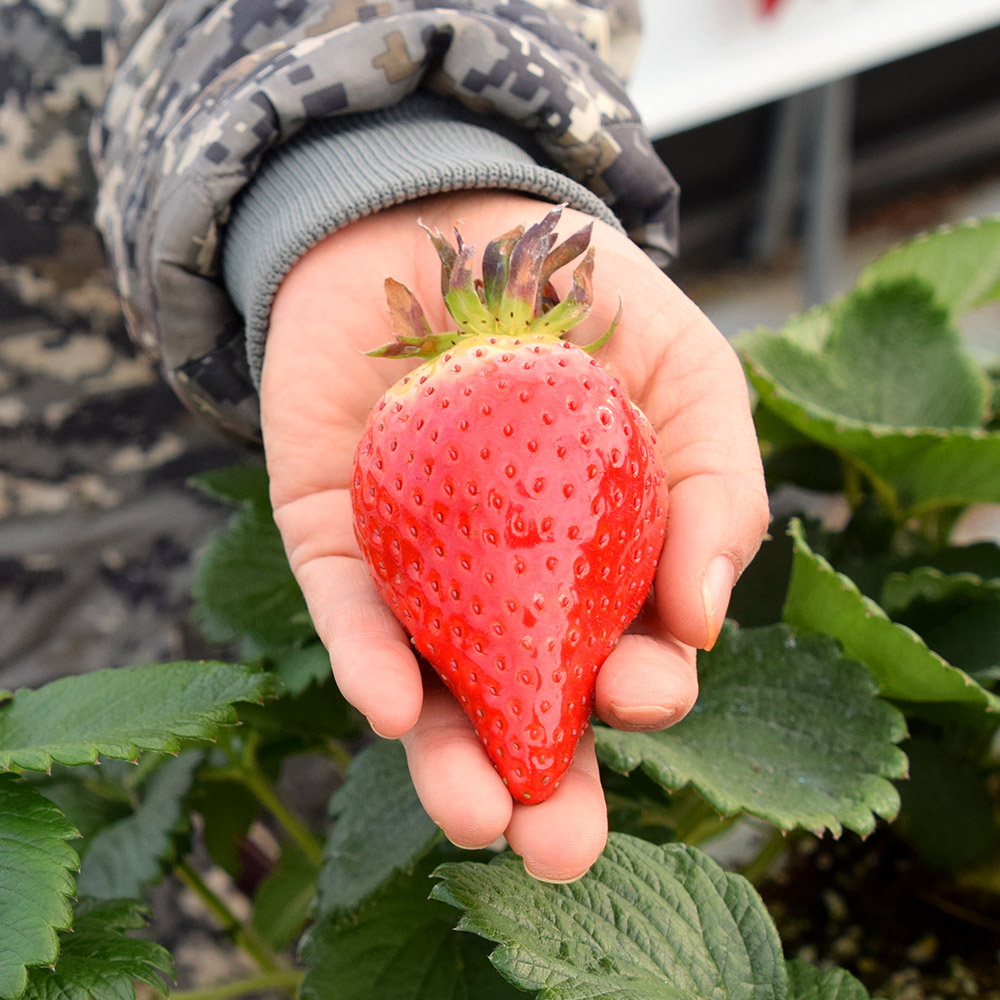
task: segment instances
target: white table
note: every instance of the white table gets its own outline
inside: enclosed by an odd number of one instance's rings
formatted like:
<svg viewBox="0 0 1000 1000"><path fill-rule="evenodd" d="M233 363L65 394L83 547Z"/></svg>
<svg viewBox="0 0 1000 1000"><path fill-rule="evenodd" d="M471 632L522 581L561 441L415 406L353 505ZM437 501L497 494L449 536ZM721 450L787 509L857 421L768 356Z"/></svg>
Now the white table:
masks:
<svg viewBox="0 0 1000 1000"><path fill-rule="evenodd" d="M843 234L849 173L853 100L852 77L863 70L1000 25L1000 0L783 0L771 15L760 15L757 0L640 0L645 23L644 38L628 88L654 140L769 102L782 100L782 113L772 150L757 249L763 256L773 249L790 216L798 159L805 153L807 186L805 236L807 301L820 301L829 295L825 280Z"/></svg>

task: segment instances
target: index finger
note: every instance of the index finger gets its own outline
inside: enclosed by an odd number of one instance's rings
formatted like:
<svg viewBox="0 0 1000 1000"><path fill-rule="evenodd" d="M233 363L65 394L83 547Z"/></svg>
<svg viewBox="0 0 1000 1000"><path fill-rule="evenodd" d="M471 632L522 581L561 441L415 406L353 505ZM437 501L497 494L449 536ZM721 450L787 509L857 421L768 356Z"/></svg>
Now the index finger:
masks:
<svg viewBox="0 0 1000 1000"><path fill-rule="evenodd" d="M330 490L286 503L275 510L275 518L284 540L290 564L301 588L318 635L328 651L336 683L347 701L367 717L373 729L382 736L397 738L411 729L419 716L423 697L420 669L406 633L378 591L350 533L349 498L344 490ZM326 526L322 531L315 530L317 524Z"/></svg>

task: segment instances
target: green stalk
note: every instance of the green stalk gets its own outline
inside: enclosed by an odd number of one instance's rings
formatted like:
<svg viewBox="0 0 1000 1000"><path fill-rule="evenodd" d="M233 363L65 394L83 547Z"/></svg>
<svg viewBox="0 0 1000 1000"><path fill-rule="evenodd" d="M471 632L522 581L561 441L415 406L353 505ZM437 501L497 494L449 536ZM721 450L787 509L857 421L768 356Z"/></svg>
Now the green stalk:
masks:
<svg viewBox="0 0 1000 1000"><path fill-rule="evenodd" d="M692 846L697 846L725 831L736 821L737 815L721 816L715 808L699 796L695 796L678 817L674 829L676 839Z"/></svg>
<svg viewBox="0 0 1000 1000"><path fill-rule="evenodd" d="M331 737L326 739L325 744L325 748L328 756L336 767L338 773L341 778L346 778L349 767L354 757L339 739Z"/></svg>
<svg viewBox="0 0 1000 1000"><path fill-rule="evenodd" d="M856 511L860 506L864 497L864 490L863 479L859 470L848 460L842 457L842 464L845 496L852 511Z"/></svg>
<svg viewBox="0 0 1000 1000"><path fill-rule="evenodd" d="M318 869L322 862L322 845L312 834L301 819L285 806L275 792L270 782L260 769L255 759L251 762L244 762L236 776L251 792L265 809L271 814L306 857Z"/></svg>
<svg viewBox="0 0 1000 1000"><path fill-rule="evenodd" d="M787 834L782 830L775 828L755 857L741 868L740 873L756 886L764 878L774 862L782 853L786 849L788 842Z"/></svg>
<svg viewBox="0 0 1000 1000"><path fill-rule="evenodd" d="M248 954L257 964L264 973L286 972L279 958L253 927L243 924L209 886L204 881L199 873L186 861L182 861L173 869L181 882L195 893L203 902L226 933L230 934L235 944Z"/></svg>
<svg viewBox="0 0 1000 1000"><path fill-rule="evenodd" d="M243 784L254 796L260 805L270 813L305 856L318 869L322 861L322 845L313 835L304 822L280 800L267 776L260 767L256 753L260 735L251 732L244 741L241 750L231 744L224 748L230 760L229 766L208 773L205 777L209 780L213 778L233 780Z"/></svg>
<svg viewBox="0 0 1000 1000"><path fill-rule="evenodd" d="M301 970L278 970L205 988L177 991L169 993L169 1000L225 1000L246 995L277 990L286 991L292 996L296 995L304 974ZM165 1000L167 995L159 994Z"/></svg>

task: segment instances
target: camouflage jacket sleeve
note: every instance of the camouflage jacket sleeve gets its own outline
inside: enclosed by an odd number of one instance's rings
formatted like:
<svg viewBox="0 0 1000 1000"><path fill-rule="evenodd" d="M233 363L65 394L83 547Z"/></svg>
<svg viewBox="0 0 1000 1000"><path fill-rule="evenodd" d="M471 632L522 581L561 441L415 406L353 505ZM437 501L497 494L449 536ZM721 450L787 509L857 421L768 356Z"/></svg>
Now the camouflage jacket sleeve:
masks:
<svg viewBox="0 0 1000 1000"><path fill-rule="evenodd" d="M108 41L113 73L105 104L91 136L99 183L98 223L107 247L132 339L157 358L169 382L189 405L236 434L255 437L259 421L244 322L223 282L223 237L235 204L283 150L300 149L303 135L319 127L335 139L360 114L378 114L423 93L455 108L455 119L486 113L527 137L542 166L586 188L661 265L674 252L676 186L650 145L619 80L603 58L614 54L614 27L627 33L635 28L635 0L437 0L221 0L130 0L132 6L117 7Z"/></svg>

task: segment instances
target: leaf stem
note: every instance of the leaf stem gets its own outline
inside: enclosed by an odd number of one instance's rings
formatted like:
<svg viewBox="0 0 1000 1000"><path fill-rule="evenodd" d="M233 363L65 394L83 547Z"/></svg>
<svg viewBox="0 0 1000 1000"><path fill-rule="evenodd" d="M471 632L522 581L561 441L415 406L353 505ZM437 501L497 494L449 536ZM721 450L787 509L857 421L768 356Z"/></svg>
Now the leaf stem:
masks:
<svg viewBox="0 0 1000 1000"><path fill-rule="evenodd" d="M739 871L747 880L756 885L765 877L774 862L786 848L788 843L787 833L775 827L757 854Z"/></svg>
<svg viewBox="0 0 1000 1000"><path fill-rule="evenodd" d="M845 458L842 458L842 462L844 489L844 494L852 511L856 511L860 507L864 496L863 479L860 472L855 465Z"/></svg>
<svg viewBox="0 0 1000 1000"><path fill-rule="evenodd" d="M300 970L277 970L204 988L178 991L172 991L169 995L169 1000L223 1000L266 991L281 990L295 996L305 973Z"/></svg>
<svg viewBox="0 0 1000 1000"><path fill-rule="evenodd" d="M253 928L241 922L218 895L209 887L202 877L187 860L178 863L174 870L181 882L190 889L201 899L225 932L231 935L235 943L251 957L264 972L284 972L281 961L270 947Z"/></svg>
<svg viewBox="0 0 1000 1000"><path fill-rule="evenodd" d="M713 806L697 795L687 806L676 821L674 832L677 840L692 846L697 846L728 829L736 821L737 815L723 816Z"/></svg>
<svg viewBox="0 0 1000 1000"><path fill-rule="evenodd" d="M282 827L310 862L317 868L322 864L322 846L307 828L304 822L287 807L280 799L269 781L254 760L250 762L244 761L237 776Z"/></svg>
<svg viewBox="0 0 1000 1000"><path fill-rule="evenodd" d="M336 766L341 778L346 778L348 769L353 759L351 752L346 748L341 740L331 737L325 741L325 747L327 754L330 759Z"/></svg>
<svg viewBox="0 0 1000 1000"><path fill-rule="evenodd" d="M271 782L261 768L257 759L258 733L250 732L243 743L241 751L231 744L225 749L230 761L230 766L214 772L217 777L225 777L242 783L274 818L311 863L318 869L322 862L322 845L313 835L303 820L284 804L276 793Z"/></svg>

